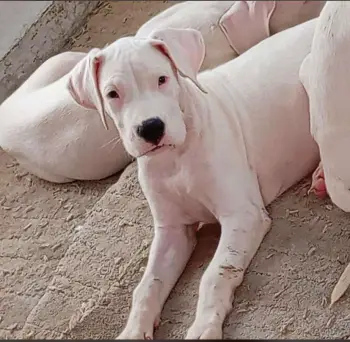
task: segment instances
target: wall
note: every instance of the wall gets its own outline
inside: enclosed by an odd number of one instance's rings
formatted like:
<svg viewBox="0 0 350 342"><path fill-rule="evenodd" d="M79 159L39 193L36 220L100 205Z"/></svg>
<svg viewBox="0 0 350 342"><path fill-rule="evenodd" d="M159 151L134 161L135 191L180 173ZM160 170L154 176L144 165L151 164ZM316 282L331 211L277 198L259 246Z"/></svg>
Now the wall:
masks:
<svg viewBox="0 0 350 342"><path fill-rule="evenodd" d="M100 1L0 1L0 103L8 96L46 59L60 51L72 34L83 25L87 17L98 5Z"/></svg>

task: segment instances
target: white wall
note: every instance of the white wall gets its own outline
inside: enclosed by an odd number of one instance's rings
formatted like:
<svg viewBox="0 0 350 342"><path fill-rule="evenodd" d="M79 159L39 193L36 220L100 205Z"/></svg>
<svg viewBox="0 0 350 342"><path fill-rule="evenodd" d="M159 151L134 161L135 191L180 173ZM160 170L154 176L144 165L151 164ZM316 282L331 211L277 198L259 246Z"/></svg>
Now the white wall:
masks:
<svg viewBox="0 0 350 342"><path fill-rule="evenodd" d="M0 104L7 97L42 63L48 58L62 51L67 41L84 22L89 13L97 7L98 1L89 1L83 0L81 1L0 1Z"/></svg>
<svg viewBox="0 0 350 342"><path fill-rule="evenodd" d="M38 20L43 12L48 8L52 1L0 1L0 30L1 34L0 39L0 61L15 44L19 40L23 37L26 31L34 22Z"/></svg>

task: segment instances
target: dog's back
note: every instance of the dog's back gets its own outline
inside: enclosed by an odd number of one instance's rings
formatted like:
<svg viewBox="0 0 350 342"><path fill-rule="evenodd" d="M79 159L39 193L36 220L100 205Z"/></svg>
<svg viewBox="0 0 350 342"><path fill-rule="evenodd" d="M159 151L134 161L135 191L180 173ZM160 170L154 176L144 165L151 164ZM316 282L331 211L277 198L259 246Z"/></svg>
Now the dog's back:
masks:
<svg viewBox="0 0 350 342"><path fill-rule="evenodd" d="M266 204L314 169L318 160L317 146L313 140L309 130L309 116L307 96L299 80L299 69L303 60L310 50L315 26L317 19L310 21L272 36L255 46L238 58L218 67L212 71L204 72L199 75L198 79L205 89L216 94L216 99L225 98L227 110L232 120L238 120L243 132L248 156L251 164L258 172ZM278 185L275 180L283 180ZM298 157L298 163L294 162ZM293 168L289 167L293 162Z"/></svg>

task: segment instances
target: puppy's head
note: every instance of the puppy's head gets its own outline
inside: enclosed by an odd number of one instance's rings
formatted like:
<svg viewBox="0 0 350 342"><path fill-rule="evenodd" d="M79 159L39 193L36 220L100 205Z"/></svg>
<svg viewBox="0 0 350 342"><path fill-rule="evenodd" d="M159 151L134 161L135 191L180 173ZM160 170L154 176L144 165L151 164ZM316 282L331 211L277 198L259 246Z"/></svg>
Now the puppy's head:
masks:
<svg viewBox="0 0 350 342"><path fill-rule="evenodd" d="M183 144L186 137L186 127L183 113L180 107L180 87L179 77L186 77L190 79L201 89L196 78L204 58L205 51L203 39L199 31L191 29L165 29L159 31L155 31L146 39L137 39L133 37L122 38L102 50L94 49L73 69L68 78L68 88L73 98L77 103L86 108L96 109L100 113L102 121L107 129L105 117L106 113L112 118L119 132L127 151L134 157L140 157L144 155L152 155Z"/></svg>

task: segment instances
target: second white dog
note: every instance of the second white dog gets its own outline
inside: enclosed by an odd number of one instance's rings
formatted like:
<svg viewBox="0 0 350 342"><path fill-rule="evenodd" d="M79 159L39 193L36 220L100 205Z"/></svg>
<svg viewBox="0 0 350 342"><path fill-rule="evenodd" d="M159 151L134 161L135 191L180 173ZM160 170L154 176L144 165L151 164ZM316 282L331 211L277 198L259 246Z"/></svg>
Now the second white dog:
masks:
<svg viewBox="0 0 350 342"><path fill-rule="evenodd" d="M350 69L349 65L350 57L350 26L349 22L350 14L350 3L345 1L329 1L323 10L316 26L311 52L304 61L300 70L300 77L308 93L310 105L311 131L320 149L321 162L313 175L312 189L320 196L325 196L327 191L333 203L346 212L350 212L350 164L347 157L349 152L350 142ZM331 301L333 303L340 298L350 284L350 266L348 266L343 273L333 291Z"/></svg>
<svg viewBox="0 0 350 342"><path fill-rule="evenodd" d="M313 186L318 191L320 186L326 187L332 201L343 210L350 212L350 169L346 157L350 140L350 116L349 111L350 101L349 97L350 85L350 69L347 62L350 57L350 50L348 42L350 35L350 26L348 22L348 16L350 12L350 2L336 2L328 2L317 26L311 52L303 63L300 72L300 77L307 91L310 102L310 110L311 130L312 134L319 146L322 164L315 172L315 180Z"/></svg>
<svg viewBox="0 0 350 342"><path fill-rule="evenodd" d="M152 338L154 326L158 324L163 305L187 263L196 243L195 235L199 223L220 222L222 231L218 248L201 281L195 320L186 338L221 338L223 321L231 309L234 291L242 282L244 273L269 229L271 221L265 209L268 204L315 168L319 160L318 149L310 133L308 99L299 79L299 68L305 56L309 53L315 25L314 20L285 31L265 40L238 58L212 70L197 75L205 55L204 40L198 31L190 29L166 29L153 32L147 40L131 37L121 39L102 50L91 52L86 60L71 74L69 88L73 98L81 105L95 106L103 116L106 112L115 122L127 151L138 160L139 180L152 212L155 232L147 266L141 282L134 291L131 311L125 328L118 338Z"/></svg>

